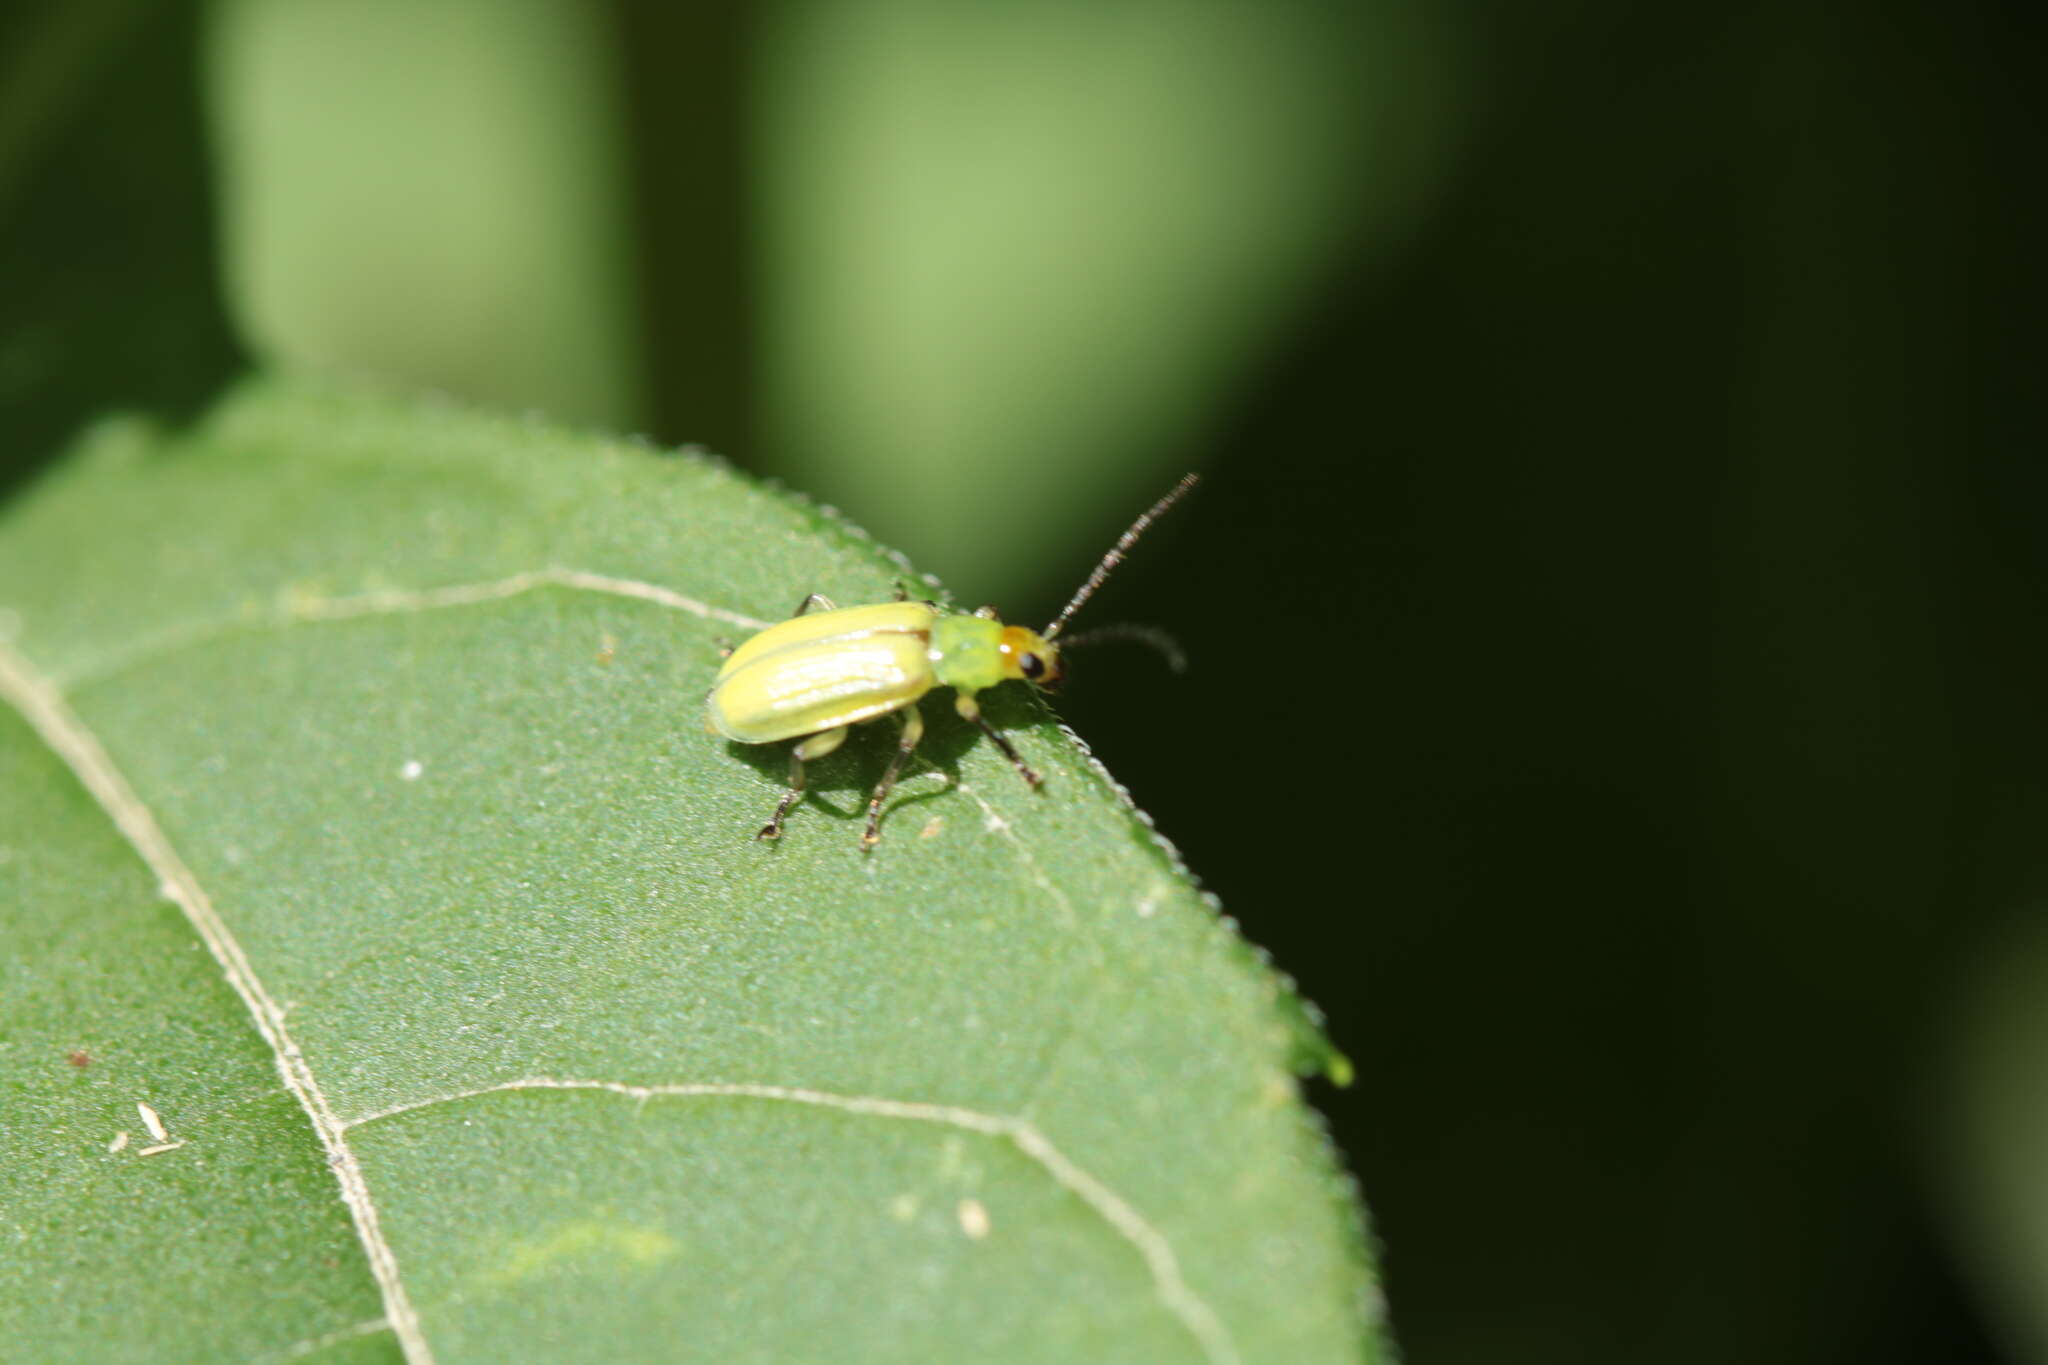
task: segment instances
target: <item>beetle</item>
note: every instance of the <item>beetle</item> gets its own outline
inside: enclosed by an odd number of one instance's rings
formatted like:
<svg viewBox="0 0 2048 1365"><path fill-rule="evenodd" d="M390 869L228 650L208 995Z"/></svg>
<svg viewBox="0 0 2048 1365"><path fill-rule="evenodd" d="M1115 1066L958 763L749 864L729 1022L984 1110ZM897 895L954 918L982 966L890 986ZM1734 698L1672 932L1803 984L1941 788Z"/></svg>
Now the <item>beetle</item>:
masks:
<svg viewBox="0 0 2048 1365"><path fill-rule="evenodd" d="M976 694L1014 678L1044 689L1057 685L1063 674L1059 637L1073 615L1098 589L1144 531L1195 485L1199 475L1188 474L1131 524L1053 621L1041 631L1003 623L992 606L969 613L948 612L930 601L899 600L841 608L818 593L806 594L791 617L750 637L727 655L706 698L710 729L734 742L756 744L794 739L788 788L756 840L779 839L787 815L805 789L805 764L836 751L853 725L901 710L903 726L895 753L869 800L862 848L878 843L882 808L908 758L921 741L925 726L917 702L935 687L952 687L958 714L979 727L1035 790L1043 781L981 712Z"/></svg>

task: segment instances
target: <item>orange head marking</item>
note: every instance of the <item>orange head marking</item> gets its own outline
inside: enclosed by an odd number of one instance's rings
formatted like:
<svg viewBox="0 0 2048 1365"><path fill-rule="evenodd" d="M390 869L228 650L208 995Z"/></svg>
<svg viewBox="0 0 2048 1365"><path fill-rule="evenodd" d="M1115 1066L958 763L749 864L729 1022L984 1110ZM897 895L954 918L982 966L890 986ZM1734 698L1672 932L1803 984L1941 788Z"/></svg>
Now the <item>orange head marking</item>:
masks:
<svg viewBox="0 0 2048 1365"><path fill-rule="evenodd" d="M1055 687L1063 677L1059 650L1038 632L1026 627L1011 625L1003 627L997 646L1004 678L1020 678L1041 687Z"/></svg>

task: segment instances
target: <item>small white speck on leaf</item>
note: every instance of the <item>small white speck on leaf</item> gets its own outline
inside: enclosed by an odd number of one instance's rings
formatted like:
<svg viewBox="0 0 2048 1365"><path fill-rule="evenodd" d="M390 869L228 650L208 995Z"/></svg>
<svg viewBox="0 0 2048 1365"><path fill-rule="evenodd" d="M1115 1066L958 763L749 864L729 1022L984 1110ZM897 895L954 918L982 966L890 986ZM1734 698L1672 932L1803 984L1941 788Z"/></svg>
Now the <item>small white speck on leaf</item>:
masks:
<svg viewBox="0 0 2048 1365"><path fill-rule="evenodd" d="M943 827L943 818L938 815L933 815L920 831L918 838L929 839L936 837L941 831Z"/></svg>
<svg viewBox="0 0 2048 1365"><path fill-rule="evenodd" d="M161 1143L168 1138L168 1132L158 1112L146 1102L138 1101L136 1106L142 1121L152 1137Z"/></svg>
<svg viewBox="0 0 2048 1365"><path fill-rule="evenodd" d="M399 774L402 779L409 782L416 781L424 774L424 764L418 760L412 759L405 762L399 770Z"/></svg>
<svg viewBox="0 0 2048 1365"><path fill-rule="evenodd" d="M125 1149L129 1142L130 1136L126 1129L117 1133L107 1146L107 1152L112 1153L117 1153Z"/></svg>
<svg viewBox="0 0 2048 1365"><path fill-rule="evenodd" d="M186 1145L183 1140L161 1143L139 1149L137 1153L138 1157L147 1157L156 1155L181 1148Z"/></svg>
<svg viewBox="0 0 2048 1365"><path fill-rule="evenodd" d="M1135 909L1140 918L1149 918L1157 911L1157 904L1155 900L1149 897L1140 901Z"/></svg>
<svg viewBox="0 0 2048 1365"><path fill-rule="evenodd" d="M988 1235L991 1226L988 1212L981 1202L970 1197L960 1200L957 1209L957 1216L963 1232L972 1240L982 1240Z"/></svg>
<svg viewBox="0 0 2048 1365"><path fill-rule="evenodd" d="M896 1196L890 1203L890 1214L897 1222L906 1223L912 1221L918 1210L918 1199L914 1194L904 1193Z"/></svg>

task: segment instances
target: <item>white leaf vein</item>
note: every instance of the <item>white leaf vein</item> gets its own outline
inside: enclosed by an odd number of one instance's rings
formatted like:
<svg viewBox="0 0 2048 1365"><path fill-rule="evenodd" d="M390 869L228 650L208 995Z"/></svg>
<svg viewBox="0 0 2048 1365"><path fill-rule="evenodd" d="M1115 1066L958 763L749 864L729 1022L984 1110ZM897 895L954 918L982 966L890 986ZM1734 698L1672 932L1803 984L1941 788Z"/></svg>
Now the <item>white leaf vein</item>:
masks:
<svg viewBox="0 0 2048 1365"><path fill-rule="evenodd" d="M503 1092L542 1091L601 1091L629 1098L644 1104L658 1098L739 1098L813 1106L863 1116L945 1126L1008 1142L1088 1207L1136 1250L1147 1268L1159 1300L1193 1336L1212 1365L1237 1365L1239 1358L1232 1337L1212 1308L1188 1285L1169 1240L1124 1198L1065 1154L1040 1129L1025 1119L949 1105L760 1083L712 1082L640 1085L614 1080L547 1077L529 1077L414 1099L347 1120L342 1125L344 1132L421 1110Z"/></svg>
<svg viewBox="0 0 2048 1365"><path fill-rule="evenodd" d="M321 1143L364 1250L389 1323L410 1365L432 1365L432 1353L400 1276L396 1258L385 1237L363 1171L322 1088L285 1023L284 1014L202 886L101 743L50 682L18 650L0 640L0 693L73 773L147 865L215 958L272 1052L283 1083L305 1111Z"/></svg>
<svg viewBox="0 0 2048 1365"><path fill-rule="evenodd" d="M127 648L113 650L58 677L58 685L69 690L95 683L161 656L235 634L371 616L406 614L477 605L517 597L544 588L559 587L644 601L747 630L765 629L770 622L705 602L658 584L563 566L548 566L489 580L421 589L397 588L328 597L292 587L278 591L269 607L175 625L144 635Z"/></svg>

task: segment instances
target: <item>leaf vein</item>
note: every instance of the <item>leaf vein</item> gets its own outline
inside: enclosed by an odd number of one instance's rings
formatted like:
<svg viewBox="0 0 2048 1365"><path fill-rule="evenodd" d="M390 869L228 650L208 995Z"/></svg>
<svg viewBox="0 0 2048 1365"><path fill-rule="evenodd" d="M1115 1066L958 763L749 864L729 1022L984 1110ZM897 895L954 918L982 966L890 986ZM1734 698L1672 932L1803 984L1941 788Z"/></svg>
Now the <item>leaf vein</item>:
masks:
<svg viewBox="0 0 2048 1365"><path fill-rule="evenodd" d="M285 1024L284 1014L196 877L93 732L71 708L60 691L11 645L0 639L0 694L68 767L158 879L165 895L179 906L247 1008L260 1035L271 1050L284 1085L298 1099L319 1138L363 1246L389 1322L410 1365L431 1365L433 1357L399 1273L395 1256L384 1235L361 1168L317 1079Z"/></svg>
<svg viewBox="0 0 2048 1365"><path fill-rule="evenodd" d="M420 589L384 589L332 597L280 588L268 609L170 626L147 635L126 650L115 650L57 679L68 690L99 682L161 656L232 635L369 616L405 614L476 605L518 597L541 588L560 587L639 600L750 630L765 629L769 622L697 599L658 584L561 566L550 566L479 582Z"/></svg>
<svg viewBox="0 0 2048 1365"><path fill-rule="evenodd" d="M864 1116L946 1126L1006 1141L1082 1202L1136 1250L1149 1271L1158 1298L1194 1338L1211 1365L1237 1365L1240 1359L1233 1338L1213 1309L1187 1284L1168 1239L1124 1198L1065 1154L1029 1120L949 1105L749 1082L713 1082L640 1085L601 1079L529 1077L404 1102L342 1122L343 1132L415 1111L495 1093L544 1090L605 1092L630 1098L643 1105L656 1098L741 1098L806 1105Z"/></svg>
<svg viewBox="0 0 2048 1365"><path fill-rule="evenodd" d="M275 1355L263 1357L263 1361L279 1363L302 1359L355 1339L387 1330L392 1326L387 1319L380 1317L323 1333L294 1343Z"/></svg>

